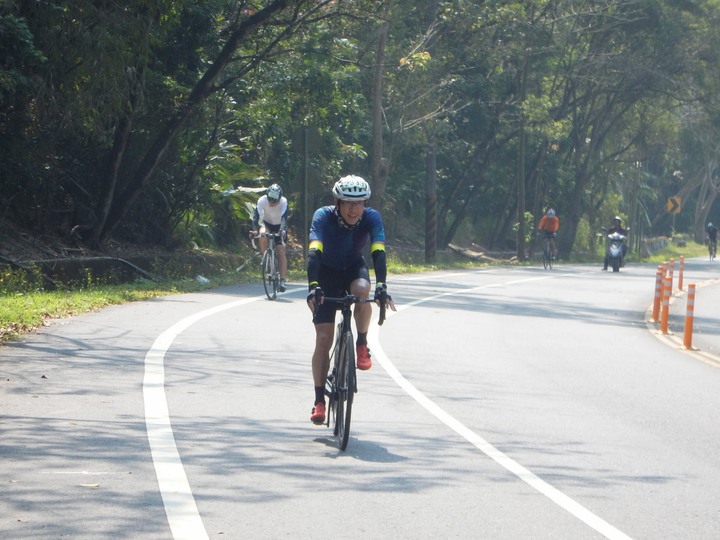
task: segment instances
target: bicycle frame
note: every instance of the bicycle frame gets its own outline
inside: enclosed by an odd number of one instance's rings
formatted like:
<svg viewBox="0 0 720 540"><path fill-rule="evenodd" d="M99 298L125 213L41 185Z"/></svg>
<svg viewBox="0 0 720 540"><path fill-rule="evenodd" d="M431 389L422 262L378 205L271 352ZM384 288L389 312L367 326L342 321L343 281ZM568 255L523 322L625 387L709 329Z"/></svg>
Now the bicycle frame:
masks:
<svg viewBox="0 0 720 540"><path fill-rule="evenodd" d="M325 425L330 426L332 418L334 436L337 437L340 450L345 450L349 441L350 425L353 399L354 395L358 391L356 373L354 340L351 323L352 317L352 304L374 302L373 299L347 295L343 297L324 297L324 302L333 302L341 305L342 320L337 325L335 342L331 354L333 361L331 373L327 377L325 393L328 398L328 413ZM379 324L383 323L385 316L385 303L381 300Z"/></svg>
<svg viewBox="0 0 720 540"><path fill-rule="evenodd" d="M543 238L543 265L545 269L549 268L552 269L552 255L551 238L546 235Z"/></svg>

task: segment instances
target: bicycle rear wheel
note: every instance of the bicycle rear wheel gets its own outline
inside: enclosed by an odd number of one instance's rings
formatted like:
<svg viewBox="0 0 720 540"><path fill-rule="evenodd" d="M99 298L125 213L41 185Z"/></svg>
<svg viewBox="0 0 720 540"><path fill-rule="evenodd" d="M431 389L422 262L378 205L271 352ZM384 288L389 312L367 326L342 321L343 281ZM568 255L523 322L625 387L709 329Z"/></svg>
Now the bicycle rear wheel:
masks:
<svg viewBox="0 0 720 540"><path fill-rule="evenodd" d="M276 268L276 263L274 251L267 249L263 255L261 267L262 267L262 279L265 292L269 300L273 300L277 298L277 282L275 278Z"/></svg>

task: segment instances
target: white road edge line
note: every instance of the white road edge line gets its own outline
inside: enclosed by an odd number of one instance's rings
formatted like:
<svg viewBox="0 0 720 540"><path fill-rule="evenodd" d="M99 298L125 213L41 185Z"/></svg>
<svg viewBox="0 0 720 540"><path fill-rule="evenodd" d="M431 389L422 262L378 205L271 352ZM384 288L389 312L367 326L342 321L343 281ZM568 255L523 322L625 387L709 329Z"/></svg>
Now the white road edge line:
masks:
<svg viewBox="0 0 720 540"><path fill-rule="evenodd" d="M262 299L263 295L224 304L199 312L180 321L163 332L156 340L146 354L143 387L146 427L150 449L167 518L174 540L191 540L210 539L203 523L177 449L170 419L165 392L164 357L176 337L196 322L214 314ZM466 427L426 397L401 375L382 350L378 338L378 326L372 325L370 333L373 353L385 370L401 388L433 415L507 470L606 537L613 539L631 539L629 537L523 467ZM399 307L398 311L442 297L456 295L471 291L545 279L549 276L524 279L443 293Z"/></svg>
<svg viewBox="0 0 720 540"><path fill-rule="evenodd" d="M145 371L143 385L146 429L151 453L166 514L173 538L177 540L200 540L209 538L201 518L181 460L178 452L170 420L165 391L164 357L176 337L193 324L204 318L232 308L265 298L265 295L244 299L217 306L197 313L183 319L163 332L156 340L145 356Z"/></svg>
<svg viewBox="0 0 720 540"><path fill-rule="evenodd" d="M400 373L384 352L379 342L379 329L377 325L371 325L369 337L373 354L391 378L410 396L434 416L501 466L515 475L530 486L607 538L614 540L628 540L631 538L584 507L556 488L541 479L468 428L437 405L423 394ZM421 299L412 303L398 307L398 311L443 297L462 294L473 291L544 279L549 279L545 276L517 280L509 282L486 285L468 289L452 291ZM388 311L388 319L393 314Z"/></svg>

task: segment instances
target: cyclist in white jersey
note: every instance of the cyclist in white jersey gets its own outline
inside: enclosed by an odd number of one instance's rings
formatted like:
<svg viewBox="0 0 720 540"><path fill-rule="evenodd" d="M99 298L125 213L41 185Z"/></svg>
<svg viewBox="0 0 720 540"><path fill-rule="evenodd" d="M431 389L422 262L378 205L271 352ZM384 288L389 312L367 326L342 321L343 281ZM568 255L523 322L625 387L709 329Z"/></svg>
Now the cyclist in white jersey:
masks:
<svg viewBox="0 0 720 540"><path fill-rule="evenodd" d="M253 236L267 232L281 233L281 237L276 240L276 252L279 264L280 280L278 290L283 293L286 289L287 260L285 248L287 233L288 200L283 196L282 188L277 184L272 184L267 191L257 202L253 216L251 233ZM260 235L259 240L261 254L266 250L268 238Z"/></svg>

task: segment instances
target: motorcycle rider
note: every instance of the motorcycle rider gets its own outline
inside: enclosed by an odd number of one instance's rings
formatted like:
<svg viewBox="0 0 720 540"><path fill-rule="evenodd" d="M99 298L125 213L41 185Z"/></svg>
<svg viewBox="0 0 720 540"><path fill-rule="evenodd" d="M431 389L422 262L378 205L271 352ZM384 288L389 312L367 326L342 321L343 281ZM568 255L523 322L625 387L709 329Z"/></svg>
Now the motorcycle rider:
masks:
<svg viewBox="0 0 720 540"><path fill-rule="evenodd" d="M606 230L607 234L609 235L617 232L618 233L626 237L628 236L628 230L622 226L622 219L620 216L616 216L613 221L613 225ZM621 266L624 266L625 257L627 250L627 242L623 242L622 247L622 251ZM604 260L604 265L602 270L606 271L608 267L609 261L609 256L607 248Z"/></svg>

